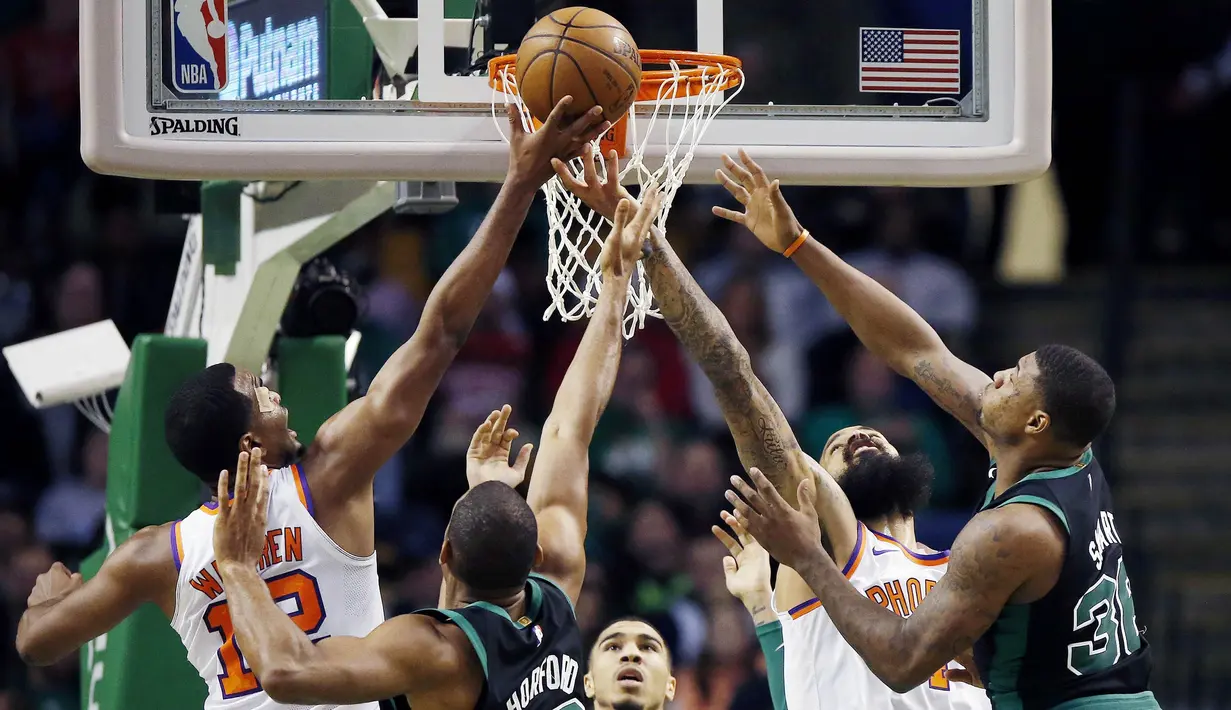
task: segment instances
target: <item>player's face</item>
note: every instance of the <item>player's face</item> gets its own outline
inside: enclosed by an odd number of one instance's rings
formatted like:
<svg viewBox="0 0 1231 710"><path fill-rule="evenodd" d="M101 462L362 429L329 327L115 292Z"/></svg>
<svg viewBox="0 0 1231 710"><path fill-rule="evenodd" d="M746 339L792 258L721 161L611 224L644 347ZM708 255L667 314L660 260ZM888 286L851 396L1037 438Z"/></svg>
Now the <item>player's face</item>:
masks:
<svg viewBox="0 0 1231 710"><path fill-rule="evenodd" d="M836 479L840 479L850 465L854 464L861 456L883 454L899 457L899 452L880 432L869 427L853 426L836 431L828 440L818 459L822 467Z"/></svg>
<svg viewBox="0 0 1231 710"><path fill-rule="evenodd" d="M249 399L252 405L252 424L250 432L253 446L259 446L263 449L265 461L272 467L288 465L298 460L302 454L303 446L298 440L296 433L288 428L288 410L281 405L280 395L266 386L256 374L245 369L237 368L234 388Z"/></svg>
<svg viewBox="0 0 1231 710"><path fill-rule="evenodd" d="M598 642L591 653L589 671L584 679L587 695L596 701L596 706L615 707L660 708L675 694L675 680L671 674L669 655L662 637L652 626L640 621L623 621L612 624L600 633Z"/></svg>
<svg viewBox="0 0 1231 710"><path fill-rule="evenodd" d="M1046 427L1047 414L1043 413L1041 391L1038 381L1040 375L1035 353L1031 352L1019 360L1014 367L996 372L984 392L980 416L982 425L998 439L1011 441Z"/></svg>

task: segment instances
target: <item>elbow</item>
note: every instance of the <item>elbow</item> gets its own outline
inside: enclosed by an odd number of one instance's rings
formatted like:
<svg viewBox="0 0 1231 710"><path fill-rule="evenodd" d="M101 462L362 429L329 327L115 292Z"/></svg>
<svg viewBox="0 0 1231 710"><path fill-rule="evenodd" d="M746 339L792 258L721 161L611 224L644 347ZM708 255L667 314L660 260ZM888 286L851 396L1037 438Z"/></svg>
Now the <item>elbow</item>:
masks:
<svg viewBox="0 0 1231 710"><path fill-rule="evenodd" d="M593 434L593 427L583 428L571 423L564 422L550 416L544 424L540 439L540 449L543 448L543 443L549 441L579 441L588 443ZM593 419L597 421L597 415Z"/></svg>
<svg viewBox="0 0 1231 710"><path fill-rule="evenodd" d="M902 661L881 669L877 673L878 678L895 693L901 694L906 693L928 680L937 669L928 667L923 659L907 658Z"/></svg>
<svg viewBox="0 0 1231 710"><path fill-rule="evenodd" d="M16 649L21 659L27 666L40 667L52 665L63 657L64 653L57 653L45 643L39 644L36 639L31 639L29 634L18 633L16 640Z"/></svg>
<svg viewBox="0 0 1231 710"><path fill-rule="evenodd" d="M262 689L269 697L276 702L284 704L311 704L317 701L309 692L306 681L309 675L299 668L288 666L274 666L263 670L259 677Z"/></svg>
<svg viewBox="0 0 1231 710"><path fill-rule="evenodd" d="M898 673L891 673L889 678L882 676L881 679L890 690L898 694L903 694L909 692L920 683L912 683L906 680Z"/></svg>

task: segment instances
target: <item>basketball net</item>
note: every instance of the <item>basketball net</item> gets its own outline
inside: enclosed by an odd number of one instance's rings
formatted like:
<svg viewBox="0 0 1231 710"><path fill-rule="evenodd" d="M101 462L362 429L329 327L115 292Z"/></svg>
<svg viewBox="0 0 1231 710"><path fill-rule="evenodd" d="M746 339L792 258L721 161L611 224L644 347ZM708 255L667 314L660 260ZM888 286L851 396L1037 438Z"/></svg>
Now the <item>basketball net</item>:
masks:
<svg viewBox="0 0 1231 710"><path fill-rule="evenodd" d="M661 207L654 224L665 233L665 225L674 198L685 177L696 148L715 117L741 91L743 75L737 60L724 57L719 61L687 61L695 66L683 70L676 59L666 59L670 71L644 72L639 98L627 115L594 143L595 154L602 157L613 148L625 159L617 180L636 179L638 196L652 183L661 186ZM545 321L555 313L565 322L591 317L601 292L601 272L597 259L612 224L571 193L555 175L542 188L546 198L549 229L549 249L546 282L553 301L544 314ZM512 62L492 62L493 117L504 140L503 114L496 109L514 100L520 108L523 129L529 132L539 129L520 97ZM646 317L660 317L641 262L630 280L623 324L626 339L645 325ZM645 155L655 132L663 137L664 158L656 167L649 164ZM580 156L567 163L569 171L581 180L585 169ZM600 180L608 180L605 160L598 159L596 167ZM652 54L645 50L643 59Z"/></svg>

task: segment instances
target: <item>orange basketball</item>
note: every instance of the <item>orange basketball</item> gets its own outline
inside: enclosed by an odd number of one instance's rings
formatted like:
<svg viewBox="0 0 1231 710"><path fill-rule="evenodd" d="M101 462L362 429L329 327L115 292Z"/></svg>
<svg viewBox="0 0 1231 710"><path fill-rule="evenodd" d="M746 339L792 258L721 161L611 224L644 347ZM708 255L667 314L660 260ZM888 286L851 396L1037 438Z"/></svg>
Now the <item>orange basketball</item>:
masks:
<svg viewBox="0 0 1231 710"><path fill-rule="evenodd" d="M630 109L640 84L642 68L637 45L624 26L610 15L592 8L570 7L553 12L536 23L524 38L517 53L516 72L519 93L527 108L537 120L544 121L559 100L568 94L574 98L569 110L569 118L579 115L596 105L602 106L605 120L615 122Z"/></svg>

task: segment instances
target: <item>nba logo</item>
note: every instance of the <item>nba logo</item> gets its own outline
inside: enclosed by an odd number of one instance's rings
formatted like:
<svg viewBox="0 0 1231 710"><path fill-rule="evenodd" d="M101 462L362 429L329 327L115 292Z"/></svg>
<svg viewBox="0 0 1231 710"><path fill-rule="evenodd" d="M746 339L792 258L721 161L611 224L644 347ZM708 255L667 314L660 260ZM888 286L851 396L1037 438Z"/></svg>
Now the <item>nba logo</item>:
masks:
<svg viewBox="0 0 1231 710"><path fill-rule="evenodd" d="M176 91L187 93L216 93L227 85L229 77L227 43L227 0L169 0L172 8L172 80Z"/></svg>

